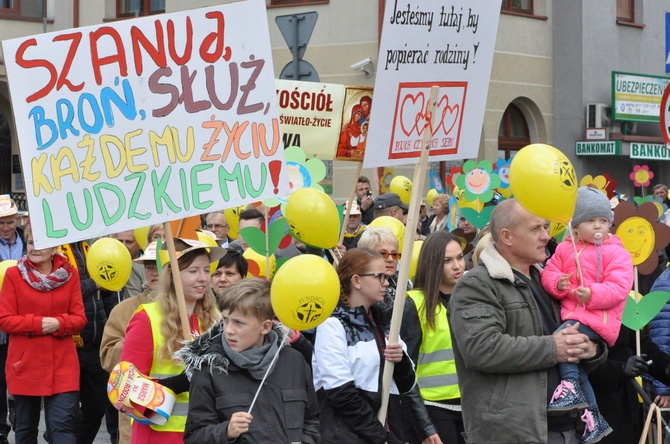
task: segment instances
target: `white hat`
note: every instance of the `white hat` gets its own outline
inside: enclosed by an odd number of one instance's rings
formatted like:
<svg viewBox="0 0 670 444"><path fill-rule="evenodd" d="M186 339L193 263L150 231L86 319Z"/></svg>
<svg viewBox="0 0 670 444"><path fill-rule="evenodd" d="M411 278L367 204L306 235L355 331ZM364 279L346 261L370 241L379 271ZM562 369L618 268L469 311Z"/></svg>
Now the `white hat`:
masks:
<svg viewBox="0 0 670 444"><path fill-rule="evenodd" d="M19 214L18 213L18 209L13 199L8 195L0 195L0 217L5 217Z"/></svg>
<svg viewBox="0 0 670 444"><path fill-rule="evenodd" d="M157 256L156 251L157 247L157 243L155 241L147 245L143 253L140 257L132 260L135 262L153 262L157 261Z"/></svg>
<svg viewBox="0 0 670 444"><path fill-rule="evenodd" d="M210 263L215 262L222 258L226 254L227 250L223 248L210 246L197 240L174 237L174 243L178 258L187 253L199 249L205 249L209 256ZM167 250L167 242L162 245L161 250Z"/></svg>

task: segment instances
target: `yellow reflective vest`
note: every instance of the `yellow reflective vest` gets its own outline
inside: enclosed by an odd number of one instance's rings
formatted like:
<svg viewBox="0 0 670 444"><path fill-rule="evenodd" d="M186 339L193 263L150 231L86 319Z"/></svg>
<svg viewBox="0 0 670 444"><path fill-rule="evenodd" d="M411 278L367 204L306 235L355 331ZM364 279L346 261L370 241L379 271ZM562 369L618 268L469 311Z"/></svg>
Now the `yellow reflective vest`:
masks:
<svg viewBox="0 0 670 444"><path fill-rule="evenodd" d="M428 329L423 294L420 290L407 291L407 295L415 302L422 332L422 340L419 350L416 374L421 395L424 400L433 401L440 401L460 398L460 393L449 326L445 308L442 303L438 303L435 320L435 330Z"/></svg>
<svg viewBox="0 0 670 444"><path fill-rule="evenodd" d="M176 364L171 360L165 362L157 357L158 351L164 341L161 329L161 324L163 315L158 306L157 301L141 305L149 317L152 331L153 343L153 358L149 376L153 379L161 379L181 374L184 368ZM152 430L170 432L184 432L188 412L189 398L189 392L178 394L171 414L166 424L162 425L151 425Z"/></svg>

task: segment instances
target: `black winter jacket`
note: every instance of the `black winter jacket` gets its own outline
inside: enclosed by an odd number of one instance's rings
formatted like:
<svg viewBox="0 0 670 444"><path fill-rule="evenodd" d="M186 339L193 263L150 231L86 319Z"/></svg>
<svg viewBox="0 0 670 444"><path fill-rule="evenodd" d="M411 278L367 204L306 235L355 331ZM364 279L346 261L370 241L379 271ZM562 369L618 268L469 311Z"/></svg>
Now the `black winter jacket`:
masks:
<svg viewBox="0 0 670 444"><path fill-rule="evenodd" d="M232 413L243 411L247 412L257 391L259 396L251 412L253 419L248 432L239 436L233 443L289 443L296 442L315 444L319 442L318 406L312 383L311 372L301 353L288 346L283 347L273 368L259 392L260 381L252 377L249 372L234 365L227 357L223 347L222 326L220 321L209 331L177 353L177 358L183 360L188 374L192 374L190 386L188 415L184 436L185 444L210 444L230 442L226 438L226 430ZM273 326L279 342L283 336L280 326Z"/></svg>
<svg viewBox="0 0 670 444"><path fill-rule="evenodd" d="M104 328L109 314L122 298L121 293L102 289L98 290L97 286L94 280L90 278L86 266L86 258L85 249L87 246L82 242L68 244L74 256L79 273L80 278L80 282L87 323L80 335L83 340L83 348L90 348L99 349Z"/></svg>

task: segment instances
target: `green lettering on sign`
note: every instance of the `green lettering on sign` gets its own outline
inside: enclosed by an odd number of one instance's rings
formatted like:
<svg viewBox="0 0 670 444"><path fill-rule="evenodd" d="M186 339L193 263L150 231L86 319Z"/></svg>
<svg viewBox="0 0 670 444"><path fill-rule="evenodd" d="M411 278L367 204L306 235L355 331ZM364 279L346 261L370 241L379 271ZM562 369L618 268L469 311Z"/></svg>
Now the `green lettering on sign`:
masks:
<svg viewBox="0 0 670 444"><path fill-rule="evenodd" d="M604 140L606 141L582 141L576 142L576 155L581 156L592 156L615 155L621 155L621 141L616 140L612 141Z"/></svg>
<svg viewBox="0 0 670 444"><path fill-rule="evenodd" d="M666 145L660 144L648 144L631 142L630 149L630 158L635 159L665 160L670 160L670 154Z"/></svg>

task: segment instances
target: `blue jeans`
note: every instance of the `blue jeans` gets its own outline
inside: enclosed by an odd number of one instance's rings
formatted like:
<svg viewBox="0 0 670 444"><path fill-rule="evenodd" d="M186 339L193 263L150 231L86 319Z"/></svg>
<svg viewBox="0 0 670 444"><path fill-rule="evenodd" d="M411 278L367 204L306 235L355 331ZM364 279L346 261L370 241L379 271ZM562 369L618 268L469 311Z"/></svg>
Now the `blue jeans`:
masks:
<svg viewBox="0 0 670 444"><path fill-rule="evenodd" d="M588 404L589 409L597 409L597 402L595 394L589 381L587 372L578 364L570 363L559 363L558 367L560 374L562 380L569 379L574 379L579 380L582 391ZM580 323L578 330L580 333L584 334L590 339L594 341L602 341L602 339L597 333L587 326ZM554 332L556 333L566 328L566 326L575 324L579 321L571 320L567 320Z"/></svg>
<svg viewBox="0 0 670 444"><path fill-rule="evenodd" d="M36 444L38 439L38 429L40 418L40 411L42 399L44 399L45 422L50 443L65 444L76 444L75 431L75 417L78 407L78 391L57 394L43 397L15 395L14 399L16 414L15 444Z"/></svg>

